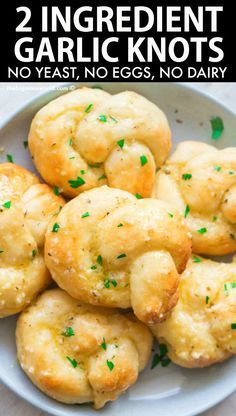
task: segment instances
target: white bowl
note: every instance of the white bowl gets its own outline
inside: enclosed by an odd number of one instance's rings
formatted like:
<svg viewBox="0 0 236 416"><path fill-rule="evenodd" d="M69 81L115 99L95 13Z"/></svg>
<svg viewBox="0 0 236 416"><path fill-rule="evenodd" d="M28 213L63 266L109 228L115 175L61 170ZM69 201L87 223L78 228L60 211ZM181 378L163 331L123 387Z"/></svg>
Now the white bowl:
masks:
<svg viewBox="0 0 236 416"><path fill-rule="evenodd" d="M150 366L141 374L137 383L115 402L107 405L98 413L104 416L119 416L123 414L127 416L149 416L153 415L166 416L187 416L196 415L214 405L236 390L236 356L222 364L199 370L191 370L183 369L172 364L166 368L158 366L150 371ZM172 127L174 147L178 141L190 139L202 141L213 144L220 148L235 145L236 119L235 114L208 95L204 95L184 85L173 84L125 83L107 83L102 85L108 92L115 93L128 89L133 90L142 94L160 106L166 113ZM24 374L17 363L14 333L15 329L16 317L0 319L0 378L7 386L20 396L37 407L53 415L64 416L78 415L89 416L97 416L98 412L93 410L90 405L64 405L49 398L38 390L28 379ZM0 122L1 131L0 144L6 149L6 153L12 153L15 162L28 168L34 170L28 150L24 149L23 142L27 137L31 119L37 110L61 92L52 91L36 98L21 108L7 120ZM224 121L225 129L221 138L213 143L211 137L210 119L214 116L220 116ZM5 161L5 155L1 155L0 162Z"/></svg>

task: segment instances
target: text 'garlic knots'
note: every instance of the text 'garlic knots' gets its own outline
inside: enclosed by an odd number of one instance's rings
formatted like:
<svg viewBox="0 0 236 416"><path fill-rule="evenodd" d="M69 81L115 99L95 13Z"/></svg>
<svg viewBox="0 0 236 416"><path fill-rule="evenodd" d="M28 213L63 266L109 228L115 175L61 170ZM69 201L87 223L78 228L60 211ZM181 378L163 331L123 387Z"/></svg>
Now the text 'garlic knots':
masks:
<svg viewBox="0 0 236 416"><path fill-rule="evenodd" d="M47 183L58 187L67 197L74 197L86 190L106 184L112 187L126 190L134 194L138 193L145 197L150 196L154 185L156 168L160 167L167 158L171 143L171 134L165 115L158 107L143 97L133 92L126 91L112 96L106 92L99 89L81 88L57 98L41 109L33 119L29 135L29 147L35 164L38 170Z"/></svg>
<svg viewBox="0 0 236 416"><path fill-rule="evenodd" d="M193 252L211 255L221 255L234 252L236 249L236 148L228 148L219 150L207 144L193 141L187 141L179 144L176 151L157 175L156 185L153 196L164 201L168 202L174 206L185 216L187 225L193 237Z"/></svg>
<svg viewBox="0 0 236 416"><path fill-rule="evenodd" d="M165 322L158 324L153 327L153 331L159 341L167 344L168 349L168 353L172 361L179 365L190 368L199 367L205 367L224 360L236 353L236 256L232 263L220 263L194 256L189 262L181 278L180 289L180 298L177 305Z"/></svg>
<svg viewBox="0 0 236 416"><path fill-rule="evenodd" d="M191 251L191 239L183 220L179 213L172 210L168 204L154 199L145 199L139 200L128 192L104 186L85 192L65 205L59 214L53 227L49 227L46 234L45 249L45 260L54 280L73 297L85 302L110 307L133 308L135 315L142 321L150 323L162 321L171 308L176 304L178 296L179 272L183 271Z"/></svg>
<svg viewBox="0 0 236 416"><path fill-rule="evenodd" d="M32 173L21 167L10 163L5 163L0 165L0 317L11 315L20 311L42 290L49 284L50 278L44 262L43 249L46 229L52 216L58 213L59 209L64 203L63 199L55 195L50 187L44 184L40 184L38 179Z"/></svg>
<svg viewBox="0 0 236 416"><path fill-rule="evenodd" d="M36 386L50 396L59 401L72 404L77 403L94 402L95 409L102 408L107 401L114 400L137 380L139 372L144 369L150 356L152 344L152 336L147 327L136 321L132 314L124 315L113 309L96 308L92 306L81 304L59 289L54 289L46 292L38 298L35 304L22 313L18 321L16 330L18 359L23 369Z"/></svg>

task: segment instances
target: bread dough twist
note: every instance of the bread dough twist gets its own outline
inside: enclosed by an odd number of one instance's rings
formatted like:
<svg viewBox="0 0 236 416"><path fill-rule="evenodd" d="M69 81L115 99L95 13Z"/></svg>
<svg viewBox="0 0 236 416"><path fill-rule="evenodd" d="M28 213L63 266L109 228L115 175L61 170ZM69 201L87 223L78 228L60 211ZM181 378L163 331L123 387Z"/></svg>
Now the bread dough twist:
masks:
<svg viewBox="0 0 236 416"><path fill-rule="evenodd" d="M35 304L21 314L17 324L17 348L19 361L23 369L35 385L48 395L59 401L70 404L77 403L94 402L95 409L101 408L108 400L114 400L136 381L139 373L145 366L150 356L152 344L152 336L147 327L136 321L132 314L124 315L113 309L98 308L80 303L58 288L46 292L38 298Z"/></svg>
<svg viewBox="0 0 236 416"><path fill-rule="evenodd" d="M58 213L60 206L64 205L64 200L60 197L56 196L48 186L44 184L40 184L38 179L32 173L21 167L11 163L5 163L0 165L0 317L11 315L20 311L42 290L49 284L50 278L44 262L43 251L45 231L52 216Z"/></svg>
<svg viewBox="0 0 236 416"><path fill-rule="evenodd" d="M54 100L40 110L36 115L32 123L29 135L29 147L35 164L38 170L47 183L59 187L66 196L73 197L86 190L106 184L112 187L126 190L134 194L138 193L145 197L150 196L154 184L156 168L161 167L168 155L171 143L171 134L165 115L158 107L143 97L133 92L126 91L112 96L104 91L90 88L80 88Z"/></svg>
<svg viewBox="0 0 236 416"><path fill-rule="evenodd" d="M179 144L173 156L168 160L166 164L157 175L156 184L153 194L153 196L170 203L178 209L183 214L185 213L187 225L193 237L193 252L211 255L221 255L234 252L236 249L236 148L228 148L220 150L201 142L187 141Z"/></svg>
<svg viewBox="0 0 236 416"><path fill-rule="evenodd" d="M141 321L152 323L163 320L171 308L176 304L178 296L179 272L183 271L191 251L191 239L180 215L167 204L153 199L145 199L139 200L125 191L111 188L105 186L85 192L68 203L59 214L55 221L59 230L56 234L50 226L46 232L45 253L45 259L52 276L59 286L75 298L88 303L110 307L133 308L136 315Z"/></svg>
<svg viewBox="0 0 236 416"><path fill-rule="evenodd" d="M177 305L167 320L161 324L158 324L153 327L153 332L161 343L167 344L168 349L168 353L172 361L179 365L190 368L199 367L205 367L229 358L232 354L236 354L236 256L232 263L220 263L204 259L194 255L188 264L181 278L180 289L180 298Z"/></svg>

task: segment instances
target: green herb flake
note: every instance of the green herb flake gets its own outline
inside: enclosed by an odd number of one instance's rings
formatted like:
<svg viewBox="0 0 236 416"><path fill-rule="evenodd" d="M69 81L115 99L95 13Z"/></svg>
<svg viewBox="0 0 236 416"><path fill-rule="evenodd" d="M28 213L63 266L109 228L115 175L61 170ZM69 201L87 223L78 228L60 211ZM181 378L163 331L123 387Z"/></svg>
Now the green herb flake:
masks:
<svg viewBox="0 0 236 416"><path fill-rule="evenodd" d="M224 124L222 119L219 117L215 117L210 120L212 131L212 136L211 136L213 140L218 140L221 136L223 132L224 128Z"/></svg>
<svg viewBox="0 0 236 416"><path fill-rule="evenodd" d="M61 226L57 223L56 222L53 226L51 231L55 233L57 233L60 227Z"/></svg>
<svg viewBox="0 0 236 416"><path fill-rule="evenodd" d="M172 218L175 216L171 213L168 213L169 217Z"/></svg>
<svg viewBox="0 0 236 416"><path fill-rule="evenodd" d="M68 356L66 356L67 360L69 361L73 368L76 368L78 365L77 361L74 359L72 359Z"/></svg>
<svg viewBox="0 0 236 416"><path fill-rule="evenodd" d="M107 345L104 337L103 336L103 341L101 345L102 349L105 350L107 349Z"/></svg>
<svg viewBox="0 0 236 416"><path fill-rule="evenodd" d="M27 141L23 141L23 145L26 150L28 147L28 141L26 140Z"/></svg>
<svg viewBox="0 0 236 416"><path fill-rule="evenodd" d="M89 113L91 111L93 104L89 104L85 110L85 113Z"/></svg>
<svg viewBox="0 0 236 416"><path fill-rule="evenodd" d="M218 171L217 172L221 171L222 167L220 166L214 166L214 170Z"/></svg>
<svg viewBox="0 0 236 416"><path fill-rule="evenodd" d="M155 368L160 362L161 361L161 357L157 354L154 354L151 365L151 369Z"/></svg>
<svg viewBox="0 0 236 416"><path fill-rule="evenodd" d="M69 156L69 160L72 160L77 158L74 156L70 157Z"/></svg>
<svg viewBox="0 0 236 416"><path fill-rule="evenodd" d="M71 138L69 138L68 142L69 146L72 146L73 144L73 139Z"/></svg>
<svg viewBox="0 0 236 416"><path fill-rule="evenodd" d="M54 185L53 191L56 196L59 196L60 195L60 191L59 187L55 186Z"/></svg>
<svg viewBox="0 0 236 416"><path fill-rule="evenodd" d="M122 225L124 224L120 223L116 226L119 228L124 226Z"/></svg>
<svg viewBox="0 0 236 416"><path fill-rule="evenodd" d="M171 362L171 360L170 359L166 357L167 358L163 358L161 361L161 366L163 367L167 367Z"/></svg>
<svg viewBox="0 0 236 416"><path fill-rule="evenodd" d="M190 209L189 205L186 205L185 211L184 214L184 218L188 218L187 217L190 211Z"/></svg>
<svg viewBox="0 0 236 416"><path fill-rule="evenodd" d="M7 201L3 203L2 206L7 209L9 209L11 206L11 201Z"/></svg>
<svg viewBox="0 0 236 416"><path fill-rule="evenodd" d="M35 257L37 253L37 250L35 249L33 249L32 252L32 258L36 258Z"/></svg>
<svg viewBox="0 0 236 416"><path fill-rule="evenodd" d="M166 345L164 344L160 344L159 347L160 353L160 357L164 357L168 352L168 349Z"/></svg>
<svg viewBox="0 0 236 416"><path fill-rule="evenodd" d="M236 330L236 323L231 323L231 329Z"/></svg>
<svg viewBox="0 0 236 416"><path fill-rule="evenodd" d="M115 288L117 285L117 281L113 279L109 281L111 282L111 283Z"/></svg>
<svg viewBox="0 0 236 416"><path fill-rule="evenodd" d="M104 282L104 287L108 289L110 288L110 283L109 279L105 279Z"/></svg>
<svg viewBox="0 0 236 416"><path fill-rule="evenodd" d="M203 261L198 257L196 256L193 256L193 262L195 263L199 263Z"/></svg>
<svg viewBox="0 0 236 416"><path fill-rule="evenodd" d="M218 217L217 216L213 216L212 220L213 222L217 221Z"/></svg>
<svg viewBox="0 0 236 416"><path fill-rule="evenodd" d="M106 362L109 369L111 372L114 368L114 363L111 361L107 360Z"/></svg>
<svg viewBox="0 0 236 416"><path fill-rule="evenodd" d="M224 290L228 296L230 290L233 289L235 289L236 287L236 282L232 282L230 283L225 283L224 286Z"/></svg>
<svg viewBox="0 0 236 416"><path fill-rule="evenodd" d="M85 218L90 216L89 212L86 212L82 214L81 217L81 218Z"/></svg>
<svg viewBox="0 0 236 416"><path fill-rule="evenodd" d="M235 171L229 171L228 174L230 175L234 175L235 173Z"/></svg>
<svg viewBox="0 0 236 416"><path fill-rule="evenodd" d="M200 234L205 234L207 231L208 230L204 227L199 229L196 231Z"/></svg>
<svg viewBox="0 0 236 416"><path fill-rule="evenodd" d="M92 164L87 164L90 166L88 167L95 168L100 168L102 164L103 163L96 163Z"/></svg>
<svg viewBox="0 0 236 416"><path fill-rule="evenodd" d="M6 157L8 162L13 163L14 163L13 156L11 154L7 154Z"/></svg>
<svg viewBox="0 0 236 416"><path fill-rule="evenodd" d="M148 160L146 156L145 155L141 155L140 158L141 166L143 166L148 163Z"/></svg>
<svg viewBox="0 0 236 416"><path fill-rule="evenodd" d="M110 115L109 114L109 118L115 123L118 123L118 120L114 117Z"/></svg>
<svg viewBox="0 0 236 416"><path fill-rule="evenodd" d="M71 337L75 335L74 332L73 328L71 327L66 327L65 329L61 334L62 336L67 337Z"/></svg>
<svg viewBox="0 0 236 416"><path fill-rule="evenodd" d="M86 174L86 171L84 170L80 170L80 172L82 175Z"/></svg>
<svg viewBox="0 0 236 416"><path fill-rule="evenodd" d="M98 178L98 180L102 180L107 178L108 177L104 174L102 175Z"/></svg>
<svg viewBox="0 0 236 416"><path fill-rule="evenodd" d="M124 139L121 139L117 141L118 146L122 149L123 149L125 141Z"/></svg>
<svg viewBox="0 0 236 416"><path fill-rule="evenodd" d="M102 261L102 256L100 255L98 255L97 259L97 263L102 266L103 260Z"/></svg>
<svg viewBox="0 0 236 416"><path fill-rule="evenodd" d="M209 296L206 296L205 301L206 304L210 303L209 302L209 298L210 300Z"/></svg>
<svg viewBox="0 0 236 416"><path fill-rule="evenodd" d="M118 254L117 259L125 258L127 256L125 255L127 254L123 253L119 255Z"/></svg>
<svg viewBox="0 0 236 416"><path fill-rule="evenodd" d="M184 173L183 175L182 173L182 179L185 180L190 180L192 178L192 174L188 173Z"/></svg>
<svg viewBox="0 0 236 416"><path fill-rule="evenodd" d="M96 270L97 268L97 266L96 265L92 265L91 268L92 270Z"/></svg>
<svg viewBox="0 0 236 416"><path fill-rule="evenodd" d="M136 193L135 196L137 199L142 199L143 197L138 193Z"/></svg>
<svg viewBox="0 0 236 416"><path fill-rule="evenodd" d="M70 184L71 188L75 188L74 189L79 187L85 184L86 183L83 178L82 178L78 176L77 179L73 180L69 180L68 183Z"/></svg>
<svg viewBox="0 0 236 416"><path fill-rule="evenodd" d="M0 253L3 253L5 251L2 249L0 249Z"/></svg>
<svg viewBox="0 0 236 416"><path fill-rule="evenodd" d="M104 123L107 122L107 116L105 115L99 115L98 119L99 121Z"/></svg>

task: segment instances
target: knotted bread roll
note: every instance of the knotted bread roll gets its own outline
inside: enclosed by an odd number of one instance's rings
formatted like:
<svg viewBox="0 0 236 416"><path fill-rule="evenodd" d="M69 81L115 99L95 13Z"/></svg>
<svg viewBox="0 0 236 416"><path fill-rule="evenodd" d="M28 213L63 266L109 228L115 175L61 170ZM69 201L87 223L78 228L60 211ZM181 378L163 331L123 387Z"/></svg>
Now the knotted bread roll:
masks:
<svg viewBox="0 0 236 416"><path fill-rule="evenodd" d="M152 199L145 199L139 200L132 195L124 191L104 186L85 192L65 205L55 220L55 224L49 227L46 234L45 251L45 259L52 276L59 286L75 298L88 303L110 307L133 308L135 314L142 322L151 323L162 321L171 308L176 304L178 296L179 273L183 271L191 251L191 239L187 232L183 218L166 203Z"/></svg>
<svg viewBox="0 0 236 416"><path fill-rule="evenodd" d="M58 213L64 202L62 198L55 195L51 189L46 184L40 184L36 176L22 167L16 165L11 163L0 164L0 317L11 315L20 311L42 290L49 284L50 278L44 262L43 251L45 231L52 216Z"/></svg>
<svg viewBox="0 0 236 416"><path fill-rule="evenodd" d="M126 91L113 96L99 89L81 88L64 95L54 100L40 110L36 115L32 123L29 135L29 147L35 164L38 170L47 183L58 187L67 197L74 197L86 190L106 184L110 186L126 190L134 194L138 193L145 197L151 196L155 178L155 170L163 164L169 153L171 142L171 134L165 115L158 107L143 97L133 92Z"/></svg>
<svg viewBox="0 0 236 416"><path fill-rule="evenodd" d="M187 141L179 144L173 156L168 160L166 164L157 175L156 184L153 196L164 201L168 202L177 208L186 218L186 222L193 238L193 252L211 255L221 255L234 252L236 249L236 148L228 148L220 150L203 143L191 141Z"/></svg>
<svg viewBox="0 0 236 416"><path fill-rule="evenodd" d="M180 289L180 298L177 305L167 320L161 324L158 324L153 327L153 331L159 342L167 344L168 354L172 361L179 365L190 368L199 367L205 367L229 358L232 354L236 354L236 256L232 263L218 263L211 260L207 260L194 256L189 262L181 278Z"/></svg>
<svg viewBox="0 0 236 416"><path fill-rule="evenodd" d="M151 352L152 342L152 336L148 329L131 315L124 315L113 309L98 308L80 303L58 288L46 292L39 297L35 304L22 313L18 321L16 330L18 358L23 369L35 385L46 394L59 401L70 404L78 403L93 402L96 409L103 407L107 401L114 400L136 381L139 373L146 365Z"/></svg>

